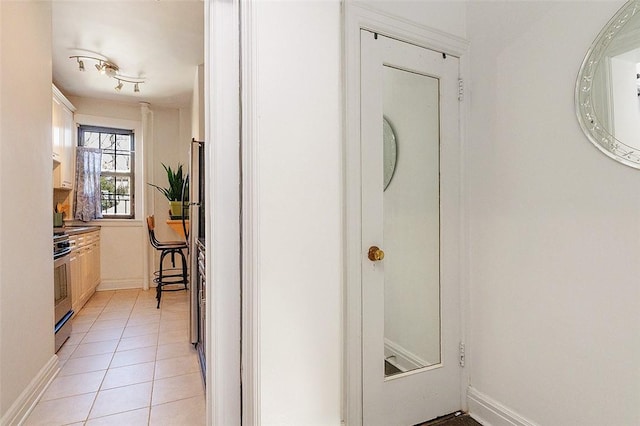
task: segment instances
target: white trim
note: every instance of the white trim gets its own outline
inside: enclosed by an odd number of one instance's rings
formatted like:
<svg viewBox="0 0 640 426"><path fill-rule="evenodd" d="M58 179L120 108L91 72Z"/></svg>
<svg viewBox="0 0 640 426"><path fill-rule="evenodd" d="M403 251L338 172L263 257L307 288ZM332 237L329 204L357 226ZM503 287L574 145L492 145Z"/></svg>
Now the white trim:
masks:
<svg viewBox="0 0 640 426"><path fill-rule="evenodd" d="M344 374L343 409L342 418L348 426L362 426L362 347L361 320L362 316L361 299L360 237L361 233L360 214L361 205L360 194L360 129L359 125L360 107L359 91L360 79L360 26L358 12L352 5L343 2L344 30L343 39L344 130L343 184L344 188L344 217L343 221L344 235L344 328Z"/></svg>
<svg viewBox="0 0 640 426"><path fill-rule="evenodd" d="M142 156L144 164L142 172L144 182L150 182L155 174L154 147L155 146L154 129L154 113L150 108L150 104L146 102L140 102L141 125L143 141L147 141L142 148L143 150ZM149 243L148 231L141 234L142 246L146 248L146 252L143 258L143 270L144 276L142 290L149 290L151 286L154 275L154 262L156 251ZM143 214L140 218L142 227L147 228L146 218L154 214L155 210L155 202L154 191L149 188L147 184L145 187L143 199L144 203L142 207Z"/></svg>
<svg viewBox="0 0 640 426"><path fill-rule="evenodd" d="M143 284L144 280L142 277L137 279L122 279L102 280L100 284L97 286L96 291L122 290L131 289L142 289L144 288Z"/></svg>
<svg viewBox="0 0 640 426"><path fill-rule="evenodd" d="M52 85L52 91L54 96L65 106L71 111L74 112L76 111L76 108L57 87L53 84Z"/></svg>
<svg viewBox="0 0 640 426"><path fill-rule="evenodd" d="M141 121L108 117L90 115L86 114L74 114L74 122L78 125L86 125L115 128L124 129L130 129L134 131L134 135L137 135L135 142L136 144L135 149L137 152L138 146L138 136L142 134L142 125Z"/></svg>
<svg viewBox="0 0 640 426"><path fill-rule="evenodd" d="M466 158L467 147L469 143L469 136L467 131L467 123L470 116L471 98L471 75L468 55L464 54L460 57L459 69L460 77L463 82L463 92L461 104L459 109L460 131L459 168L460 177L459 182L459 219L460 223L459 236L459 256L460 272L459 276L460 282L459 288L460 298L460 343L464 344L465 357L464 366L461 372L460 392L461 398L461 408L464 412L468 410L466 394L466 390L470 383L470 375L472 360L470 354L473 349L467 337L471 329L469 314L471 308L470 295L469 250L466 250L469 233L469 222L467 218L467 211Z"/></svg>
<svg viewBox="0 0 640 426"><path fill-rule="evenodd" d="M135 155L134 186L135 190L134 197L134 215L135 219L118 219L124 221L137 221L141 220L144 213L144 197L146 184L143 179L145 159L144 161L145 144L150 142L145 140L145 136L142 127L142 121L90 115L84 114L74 114L74 121L77 126L86 125L125 129L131 129L134 133L134 149ZM100 219L95 222L96 226L102 223L108 224L109 219Z"/></svg>
<svg viewBox="0 0 640 426"><path fill-rule="evenodd" d="M24 423L35 406L60 370L58 362L58 356L54 354L9 408L0 420L0 424L9 426L20 425Z"/></svg>
<svg viewBox="0 0 640 426"><path fill-rule="evenodd" d="M472 417L481 423L486 426L538 426L537 424L525 418L514 411L472 387L468 387L467 394L469 412Z"/></svg>
<svg viewBox="0 0 640 426"><path fill-rule="evenodd" d="M344 2L344 28L343 53L345 98L344 103L345 118L344 125L344 201L345 205L344 218L344 315L345 339L343 409L343 418L349 426L362 425L362 365L361 252L361 229L360 220L361 212L360 189L361 185L360 152L360 92L360 30L365 29L393 38L461 58L460 76L467 81L468 66L462 58L468 53L469 42L461 38L435 29L429 28L375 9L371 7ZM461 143L464 143L464 122L468 105L469 95L465 93L463 104L460 109L460 131ZM467 307L467 291L465 281L460 284L462 300L461 312ZM461 385L461 407L466 405L463 391L466 387ZM466 317L461 313L463 321L461 335L465 335ZM468 381L468 373L462 372L461 377L463 383ZM464 230L464 218L460 217L460 230ZM461 187L461 201L464 199ZM460 261L465 261L460 253Z"/></svg>
<svg viewBox="0 0 640 426"><path fill-rule="evenodd" d="M422 359L418 356L395 342L394 342L386 338L384 340L384 354L386 359L390 356L394 356L396 359L392 362L390 359L389 362L398 368L403 372L426 367L432 365L432 363Z"/></svg>
<svg viewBox="0 0 640 426"><path fill-rule="evenodd" d="M347 43L354 35L354 23L358 31L364 29L399 40L434 50L446 53L453 56L459 57L468 52L469 42L463 38L401 18L389 13L378 10L374 7L362 4L357 5L347 2L345 15L347 35Z"/></svg>
<svg viewBox="0 0 640 426"><path fill-rule="evenodd" d="M239 0L206 0L205 5L205 158L206 165L205 176L208 187L205 196L205 204L208 210L205 220L207 260L206 264L207 292L206 315L206 351L207 363L206 376L207 396L206 425L229 426L240 425L242 421L241 386L241 319L240 172L240 98Z"/></svg>
<svg viewBox="0 0 640 426"><path fill-rule="evenodd" d="M241 4L240 17L241 66L242 144L242 274L242 403L242 424L260 426L260 361L261 357L260 342L260 310L259 227L258 223L259 213L259 156L257 99L258 71L257 51L258 45L255 15L255 0L246 0Z"/></svg>

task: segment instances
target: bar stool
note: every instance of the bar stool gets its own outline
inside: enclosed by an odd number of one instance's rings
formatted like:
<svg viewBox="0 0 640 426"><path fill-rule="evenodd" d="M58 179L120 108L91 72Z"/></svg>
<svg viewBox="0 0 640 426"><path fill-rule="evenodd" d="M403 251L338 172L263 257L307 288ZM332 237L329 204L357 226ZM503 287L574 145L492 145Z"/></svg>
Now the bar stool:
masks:
<svg viewBox="0 0 640 426"><path fill-rule="evenodd" d="M188 248L186 242L178 241L172 241L162 242L157 240L154 233L155 223L154 215L147 217L147 224L150 242L153 247L161 253L160 256L159 270L154 272L156 287L157 308L159 308L161 299L162 291L172 291L187 290L188 279L187 274L187 262L183 250ZM171 268L164 268L164 260L167 255L171 255ZM175 257L177 253L181 257L182 267L176 269ZM163 289L164 286L170 285L179 284L185 286L182 288L177 288Z"/></svg>

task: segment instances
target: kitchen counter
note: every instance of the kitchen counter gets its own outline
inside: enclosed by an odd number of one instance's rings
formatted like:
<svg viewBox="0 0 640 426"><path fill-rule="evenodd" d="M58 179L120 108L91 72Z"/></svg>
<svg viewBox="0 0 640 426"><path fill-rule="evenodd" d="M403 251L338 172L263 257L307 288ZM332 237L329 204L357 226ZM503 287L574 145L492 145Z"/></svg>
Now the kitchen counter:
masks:
<svg viewBox="0 0 640 426"><path fill-rule="evenodd" d="M177 234L182 238L184 239L185 238L185 234L183 226L183 222L182 219L178 220L174 220L168 219L170 220L166 220L167 225ZM186 228L189 229L189 221L187 218L185 221L186 224Z"/></svg>
<svg viewBox="0 0 640 426"><path fill-rule="evenodd" d="M67 226L65 227L54 227L54 233L61 233L63 232L68 235L75 235L100 230L100 226Z"/></svg>

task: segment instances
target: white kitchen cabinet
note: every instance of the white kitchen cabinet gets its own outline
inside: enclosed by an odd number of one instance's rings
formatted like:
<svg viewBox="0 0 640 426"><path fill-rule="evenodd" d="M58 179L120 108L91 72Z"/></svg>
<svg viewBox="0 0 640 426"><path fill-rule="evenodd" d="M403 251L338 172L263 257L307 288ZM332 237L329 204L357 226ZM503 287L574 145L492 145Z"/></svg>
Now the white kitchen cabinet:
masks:
<svg viewBox="0 0 640 426"><path fill-rule="evenodd" d="M71 253L70 263L72 290L72 309L77 313L91 297L100 283L100 230L94 230L89 232L69 235L72 252Z"/></svg>
<svg viewBox="0 0 640 426"><path fill-rule="evenodd" d="M56 163L60 163L62 156L62 150L63 146L62 137L63 132L61 130L63 125L62 122L62 105L60 101L55 97L55 90L52 101L52 141L53 161Z"/></svg>
<svg viewBox="0 0 640 426"><path fill-rule="evenodd" d="M60 166L61 170L60 175L60 184L62 188L72 189L75 177L74 156L74 128L75 130L74 123L73 112L65 107L63 107L63 154Z"/></svg>
<svg viewBox="0 0 640 426"><path fill-rule="evenodd" d="M81 287L80 269L79 258L79 251L81 250L75 248L77 244L77 239L70 237L71 248L72 248L70 255L70 271L72 303L72 310L77 313L83 307L80 305Z"/></svg>
<svg viewBox="0 0 640 426"><path fill-rule="evenodd" d="M76 109L57 88L52 85L52 144L54 167L54 188L69 189L73 189L74 175L74 156L75 138L73 113Z"/></svg>
<svg viewBox="0 0 640 426"><path fill-rule="evenodd" d="M81 262L84 274L83 279L82 296L88 300L94 292L100 281L100 240L99 231L95 231L85 234L85 239Z"/></svg>

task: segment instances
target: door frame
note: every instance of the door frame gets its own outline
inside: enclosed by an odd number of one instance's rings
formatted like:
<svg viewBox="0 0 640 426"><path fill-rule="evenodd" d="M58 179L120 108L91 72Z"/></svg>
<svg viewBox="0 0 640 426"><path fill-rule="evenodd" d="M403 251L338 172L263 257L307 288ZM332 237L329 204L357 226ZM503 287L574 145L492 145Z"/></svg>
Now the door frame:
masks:
<svg viewBox="0 0 640 426"><path fill-rule="evenodd" d="M343 49L344 83L344 207L344 312L343 421L350 426L362 425L363 414L362 391L362 340L361 205L360 88L360 33L363 29L418 46L446 53L460 58L460 78L468 83L468 66L467 55L470 43L462 38L408 21L370 7L343 2L344 28ZM464 148L466 137L465 124L469 108L468 96L463 94L459 112L460 144L459 170L461 171L459 191L460 195L459 252L460 273L461 341L466 342L466 331L469 327L466 313L468 309L468 265L466 252L463 248L467 233L466 229L464 183ZM463 368L461 375L461 408L466 409L466 391L469 381L468 368Z"/></svg>
<svg viewBox="0 0 640 426"><path fill-rule="evenodd" d="M206 269L207 289L206 320L207 335L206 344L207 363L206 376L206 425L242 425L241 384L241 350L240 346L241 326L241 275L240 184L241 178L240 159L240 85L239 81L240 35L239 20L240 0L205 0L205 76L204 80L205 106L205 159L206 163L205 178L209 184L205 196L205 203L208 209L205 219L206 250L207 256Z"/></svg>

